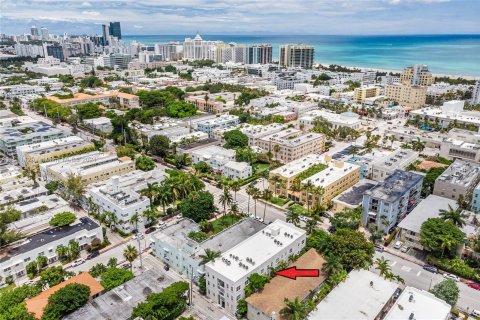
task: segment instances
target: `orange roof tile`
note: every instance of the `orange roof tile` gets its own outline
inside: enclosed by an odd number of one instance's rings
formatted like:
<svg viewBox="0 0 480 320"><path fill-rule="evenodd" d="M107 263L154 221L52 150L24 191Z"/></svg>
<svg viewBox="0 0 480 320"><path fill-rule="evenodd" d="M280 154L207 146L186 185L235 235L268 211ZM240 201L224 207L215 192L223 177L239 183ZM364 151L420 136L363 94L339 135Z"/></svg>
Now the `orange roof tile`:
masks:
<svg viewBox="0 0 480 320"><path fill-rule="evenodd" d="M38 320L42 318L44 308L48 305L48 298L55 292L69 284L75 283L80 284L87 285L90 289L90 297L94 296L103 291L104 289L102 285L96 280L87 272L84 272L63 282L44 291L37 296L30 299L26 301L26 306L29 312L33 312Z"/></svg>

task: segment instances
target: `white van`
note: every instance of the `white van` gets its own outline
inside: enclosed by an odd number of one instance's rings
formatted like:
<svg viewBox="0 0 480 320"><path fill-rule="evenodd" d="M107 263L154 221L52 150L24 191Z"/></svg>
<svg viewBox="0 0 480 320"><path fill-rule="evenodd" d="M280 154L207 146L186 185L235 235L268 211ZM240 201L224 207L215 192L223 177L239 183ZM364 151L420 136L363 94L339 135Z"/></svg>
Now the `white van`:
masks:
<svg viewBox="0 0 480 320"><path fill-rule="evenodd" d="M480 310L474 309L473 309L471 313L471 315L478 317L480 317Z"/></svg>

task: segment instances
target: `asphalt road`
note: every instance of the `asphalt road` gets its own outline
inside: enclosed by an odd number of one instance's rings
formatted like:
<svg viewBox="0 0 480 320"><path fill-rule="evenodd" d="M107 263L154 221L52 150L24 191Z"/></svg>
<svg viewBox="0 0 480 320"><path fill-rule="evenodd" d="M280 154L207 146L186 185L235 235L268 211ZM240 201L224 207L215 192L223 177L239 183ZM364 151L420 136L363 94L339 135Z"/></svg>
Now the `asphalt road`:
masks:
<svg viewBox="0 0 480 320"><path fill-rule="evenodd" d="M428 291L431 288L445 279L441 274L435 274L423 269L422 267L416 264L389 253L384 252L382 253L376 252L374 258L374 259L383 257L390 261L391 268L393 273L403 278L405 282L405 285ZM469 287L464 283L458 281L458 286L460 290L457 306L464 310L480 309L480 291L474 289ZM378 271L372 266L371 271L378 274Z"/></svg>

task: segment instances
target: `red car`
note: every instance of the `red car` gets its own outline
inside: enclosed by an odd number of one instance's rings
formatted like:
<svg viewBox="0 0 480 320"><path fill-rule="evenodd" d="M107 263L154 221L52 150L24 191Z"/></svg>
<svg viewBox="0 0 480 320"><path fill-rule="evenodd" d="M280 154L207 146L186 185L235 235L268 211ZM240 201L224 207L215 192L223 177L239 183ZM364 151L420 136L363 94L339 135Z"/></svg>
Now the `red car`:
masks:
<svg viewBox="0 0 480 320"><path fill-rule="evenodd" d="M468 286L477 290L480 290L480 284L477 284L473 282L468 282L467 284Z"/></svg>

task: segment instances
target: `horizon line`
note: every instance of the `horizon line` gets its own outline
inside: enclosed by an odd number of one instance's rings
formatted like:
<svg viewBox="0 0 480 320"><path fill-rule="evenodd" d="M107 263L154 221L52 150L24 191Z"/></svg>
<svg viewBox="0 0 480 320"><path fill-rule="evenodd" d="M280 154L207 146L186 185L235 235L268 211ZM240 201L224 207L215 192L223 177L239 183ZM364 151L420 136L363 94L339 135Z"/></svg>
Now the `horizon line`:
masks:
<svg viewBox="0 0 480 320"><path fill-rule="evenodd" d="M416 33L394 34L265 34L251 33L253 34L245 33L199 33L197 34L204 35L231 36L240 36L244 35L249 36L255 36L259 37L264 36L461 36L480 36L480 33ZM181 36L188 35L191 33L175 33L171 34L125 34L121 36L146 36L150 35L161 36ZM196 33L192 33L190 34L195 35Z"/></svg>

